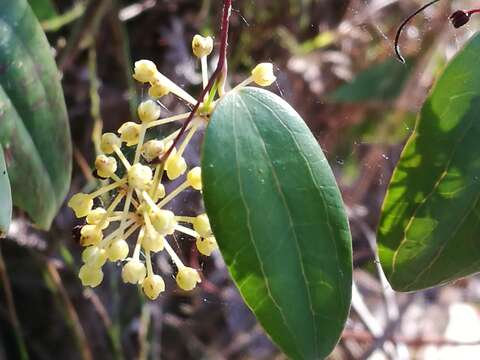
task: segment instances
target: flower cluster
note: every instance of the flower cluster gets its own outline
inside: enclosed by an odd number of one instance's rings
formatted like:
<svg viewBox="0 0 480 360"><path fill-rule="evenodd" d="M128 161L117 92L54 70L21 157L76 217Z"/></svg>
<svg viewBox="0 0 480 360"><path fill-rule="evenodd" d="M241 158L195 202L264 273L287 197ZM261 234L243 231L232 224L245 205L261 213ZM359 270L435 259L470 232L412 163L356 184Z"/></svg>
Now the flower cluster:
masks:
<svg viewBox="0 0 480 360"><path fill-rule="evenodd" d="M197 270L185 265L168 242L176 231L194 237L199 253L208 256L218 247L206 213L195 216L178 216L166 207L177 195L187 189L202 191L201 167L190 168L182 156L194 133L206 125L209 114L204 110L213 108L213 96L208 97L212 103L202 107L194 117L181 141L168 153L180 129L160 139L148 139L147 131L158 126L187 119L189 112L162 119L159 99L170 93L193 105L197 101L182 89L159 72L153 62L146 60L136 61L133 77L139 82L147 85L149 98L138 105L138 122L126 122L114 133L106 133L102 135L100 147L103 153L95 158L95 173L105 181L99 189L89 194L77 193L70 200L68 204L78 218L85 218L85 222L80 231L80 244L85 247L82 254L83 265L78 275L84 286L97 287L103 280L102 266L108 261L122 263L122 278L125 283L140 284L147 298L156 299L165 289L165 283L161 276L154 273L151 255L165 250L177 268L176 281L182 290L192 290L201 279ZM207 58L213 48L213 39L196 35L192 42L193 53L201 60L203 84L208 83ZM240 85L244 86L252 81L262 86L270 85L275 79L272 65L264 63L257 66L248 79ZM108 193L113 194L107 207L94 207L94 199ZM183 179L180 185L167 194L164 185L165 177L169 180ZM135 147L133 158L129 159L124 150L130 147ZM137 239L131 249L127 241L131 238Z"/></svg>

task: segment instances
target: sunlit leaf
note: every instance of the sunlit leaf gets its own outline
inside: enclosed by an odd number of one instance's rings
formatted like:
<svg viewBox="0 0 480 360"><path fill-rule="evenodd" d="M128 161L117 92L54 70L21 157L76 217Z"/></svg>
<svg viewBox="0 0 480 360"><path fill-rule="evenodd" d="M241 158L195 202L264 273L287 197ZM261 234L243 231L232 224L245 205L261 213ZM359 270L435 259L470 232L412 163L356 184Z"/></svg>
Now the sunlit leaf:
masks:
<svg viewBox="0 0 480 360"><path fill-rule="evenodd" d="M281 98L265 90L254 88L244 88L226 95L216 107L206 132L202 164L205 205L221 250L231 275L245 300L275 343L292 359L322 359L331 352L340 337L350 306L352 273L350 232L341 197L329 165L318 143L298 114Z"/></svg>
<svg viewBox="0 0 480 360"><path fill-rule="evenodd" d="M411 291L446 283L473 273L480 271L480 244L478 240L480 231L480 87L480 69L479 65L480 39L478 34L448 65L424 105L414 131L405 148L392 178L384 204L378 234L380 256L382 265L391 284L396 290Z"/></svg>

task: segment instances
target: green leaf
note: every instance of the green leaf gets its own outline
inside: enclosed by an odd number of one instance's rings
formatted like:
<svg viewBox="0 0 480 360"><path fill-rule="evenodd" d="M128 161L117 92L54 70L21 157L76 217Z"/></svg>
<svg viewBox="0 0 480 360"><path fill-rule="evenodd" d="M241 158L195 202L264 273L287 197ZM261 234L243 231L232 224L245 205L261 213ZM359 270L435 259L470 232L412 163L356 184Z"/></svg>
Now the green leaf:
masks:
<svg viewBox="0 0 480 360"><path fill-rule="evenodd" d="M401 92L405 83L415 64L412 58L404 64L399 63L396 59L390 58L385 61L373 65L359 73L351 82L341 86L328 97L331 101L342 103L352 103L370 101L383 101L394 100Z"/></svg>
<svg viewBox="0 0 480 360"><path fill-rule="evenodd" d="M0 91L0 143L9 154L8 170L13 193L13 203L28 213L38 226L45 229L49 227L69 188L71 168L71 142L67 114L58 72L47 40L26 0L11 1L7 0L0 0Z"/></svg>
<svg viewBox="0 0 480 360"><path fill-rule="evenodd" d="M53 3L52 0L28 0L29 3L32 9L40 22L57 16L57 12Z"/></svg>
<svg viewBox="0 0 480 360"><path fill-rule="evenodd" d="M382 265L393 288L400 291L411 291L446 283L476 272L480 271L480 245L478 238L480 231L480 125L479 116L480 111L480 69L479 65L480 35L476 35L451 62L446 69L423 106L414 132L409 139L394 173L384 202L378 234L379 250Z"/></svg>
<svg viewBox="0 0 480 360"><path fill-rule="evenodd" d="M9 225L11 220L12 210L12 206L11 191L3 151L0 145L0 238L7 233Z"/></svg>
<svg viewBox="0 0 480 360"><path fill-rule="evenodd" d="M318 143L298 114L283 100L270 92L256 88L244 88L229 93L221 99L213 113L205 135L202 163L205 205L215 235L231 275L245 300L274 342L292 359L314 359L326 357L337 343L349 311L352 284L351 241L348 223L340 193L328 163Z"/></svg>

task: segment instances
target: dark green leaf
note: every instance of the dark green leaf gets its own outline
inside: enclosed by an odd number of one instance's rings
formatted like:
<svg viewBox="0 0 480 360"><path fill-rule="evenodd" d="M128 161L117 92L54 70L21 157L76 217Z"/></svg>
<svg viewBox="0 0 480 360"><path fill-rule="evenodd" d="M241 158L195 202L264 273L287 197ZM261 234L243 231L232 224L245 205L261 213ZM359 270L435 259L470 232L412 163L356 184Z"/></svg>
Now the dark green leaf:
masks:
<svg viewBox="0 0 480 360"><path fill-rule="evenodd" d="M399 63L396 59L390 58L380 64L375 64L359 73L351 82L341 86L328 97L333 101L340 102L349 103L369 101L382 101L393 100L400 94L407 79L415 63L411 59L404 64Z"/></svg>
<svg viewBox="0 0 480 360"><path fill-rule="evenodd" d="M32 9L39 20L40 21L48 20L49 19L57 16L57 12L53 3L52 0L28 0L29 3Z"/></svg>
<svg viewBox="0 0 480 360"><path fill-rule="evenodd" d="M318 143L298 114L281 98L265 90L254 88L244 88L226 95L216 107L206 132L202 160L205 205L221 250L231 275L245 300L269 335L288 356L294 359L316 359L326 357L334 347L342 331L350 307L352 273L350 232L341 197L329 165Z"/></svg>
<svg viewBox="0 0 480 360"><path fill-rule="evenodd" d="M478 34L450 63L434 88L423 107L415 129L406 146L392 178L384 204L378 235L380 256L384 270L393 288L402 291L408 291L431 287L480 271L480 244L478 240L480 231L480 118L480 69L479 65L480 39Z"/></svg>
<svg viewBox="0 0 480 360"><path fill-rule="evenodd" d="M7 231L11 220L12 206L11 191L4 156L3 151L0 145L0 239Z"/></svg>
<svg viewBox="0 0 480 360"><path fill-rule="evenodd" d="M40 227L45 228L49 227L69 188L71 168L71 145L67 115L58 72L47 40L26 0L9 1L0 0L0 91L0 142L10 155L8 166L14 204L25 210Z"/></svg>

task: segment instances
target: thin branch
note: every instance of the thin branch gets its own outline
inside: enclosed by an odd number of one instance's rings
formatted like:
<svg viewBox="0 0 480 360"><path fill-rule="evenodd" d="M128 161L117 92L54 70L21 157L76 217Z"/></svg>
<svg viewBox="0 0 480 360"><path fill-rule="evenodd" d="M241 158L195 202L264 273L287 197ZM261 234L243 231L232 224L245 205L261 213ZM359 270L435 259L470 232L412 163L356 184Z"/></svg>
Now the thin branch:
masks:
<svg viewBox="0 0 480 360"><path fill-rule="evenodd" d="M220 30L221 38L218 63L215 70L209 80L207 86L203 89L198 98L196 103L172 144L166 153L162 156L161 161L162 162L166 161L174 148L186 130L193 118L205 96L213 86L215 82L222 74L223 70L226 65L226 61L228 41L229 22L231 11L232 0L224 0L221 26Z"/></svg>

